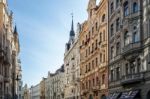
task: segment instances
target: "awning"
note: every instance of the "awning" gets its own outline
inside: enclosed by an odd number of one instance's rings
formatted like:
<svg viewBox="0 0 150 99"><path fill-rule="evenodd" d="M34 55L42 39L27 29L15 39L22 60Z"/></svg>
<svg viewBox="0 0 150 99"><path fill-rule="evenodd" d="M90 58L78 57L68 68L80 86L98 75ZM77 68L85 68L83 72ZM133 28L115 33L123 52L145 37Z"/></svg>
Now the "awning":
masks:
<svg viewBox="0 0 150 99"><path fill-rule="evenodd" d="M108 99L118 99L121 94L122 93L114 93L109 96L108 95Z"/></svg>
<svg viewBox="0 0 150 99"><path fill-rule="evenodd" d="M131 91L123 92L120 98L118 99L134 99L137 95L138 97L138 95L140 91L138 90L133 90L135 91Z"/></svg>

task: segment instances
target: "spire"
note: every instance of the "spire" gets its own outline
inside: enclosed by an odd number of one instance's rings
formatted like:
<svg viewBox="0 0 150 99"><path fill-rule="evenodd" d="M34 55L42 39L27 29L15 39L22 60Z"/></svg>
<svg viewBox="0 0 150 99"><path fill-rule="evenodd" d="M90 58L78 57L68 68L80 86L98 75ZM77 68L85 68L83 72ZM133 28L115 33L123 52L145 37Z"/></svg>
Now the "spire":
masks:
<svg viewBox="0 0 150 99"><path fill-rule="evenodd" d="M17 30L17 26L15 24L14 34L18 34Z"/></svg>
<svg viewBox="0 0 150 99"><path fill-rule="evenodd" d="M74 26L73 17L73 12L72 14L72 25L71 26L70 37L73 36L75 36L74 30Z"/></svg>

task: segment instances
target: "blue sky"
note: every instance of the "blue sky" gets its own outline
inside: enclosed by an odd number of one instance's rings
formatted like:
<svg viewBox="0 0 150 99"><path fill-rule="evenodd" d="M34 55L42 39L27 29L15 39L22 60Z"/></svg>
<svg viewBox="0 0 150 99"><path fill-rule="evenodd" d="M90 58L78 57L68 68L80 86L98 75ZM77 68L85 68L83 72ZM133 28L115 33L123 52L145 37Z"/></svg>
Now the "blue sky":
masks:
<svg viewBox="0 0 150 99"><path fill-rule="evenodd" d="M9 4L9 8L13 11L14 15L14 21L17 25L18 30L20 39L21 51L20 56L22 63L23 77L24 85L26 82L29 86L37 84L41 80L43 76L46 77L48 71L54 72L57 69L63 64L63 59L65 48L65 43L68 41L69 37L69 33L71 26L71 14L73 11L74 15L74 17L75 29L77 21L82 23L87 17L87 13L86 10L87 8L88 0L8 0Z"/></svg>

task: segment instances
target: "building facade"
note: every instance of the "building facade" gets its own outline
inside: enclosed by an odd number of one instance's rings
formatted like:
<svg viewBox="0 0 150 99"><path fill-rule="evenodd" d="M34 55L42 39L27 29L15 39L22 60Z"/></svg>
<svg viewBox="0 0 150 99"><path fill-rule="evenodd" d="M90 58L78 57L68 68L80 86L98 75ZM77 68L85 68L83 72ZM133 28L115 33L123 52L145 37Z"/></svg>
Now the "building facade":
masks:
<svg viewBox="0 0 150 99"><path fill-rule="evenodd" d="M109 0L109 97L113 98L126 99L149 99L150 97L150 84L149 80L150 76L149 70L150 72L149 63L149 33L150 35L149 26L149 11L150 11L149 7L150 1L148 0Z"/></svg>
<svg viewBox="0 0 150 99"><path fill-rule="evenodd" d="M20 50L19 41L19 39L17 30L16 26L14 29L13 24L12 12L9 11L8 8L7 0L0 0L0 99L15 97L17 97L17 82L20 80L16 78L20 76L16 74L18 71L16 69L18 65L18 61L16 61L20 58L18 58Z"/></svg>
<svg viewBox="0 0 150 99"><path fill-rule="evenodd" d="M31 99L30 96L30 91L26 83L23 88L22 86L22 88L21 99ZM19 97L18 99L20 99Z"/></svg>
<svg viewBox="0 0 150 99"><path fill-rule="evenodd" d="M41 93L40 89L41 91L40 87L41 89L40 84L38 84L34 86L31 86L30 91L30 99L40 99L40 91Z"/></svg>
<svg viewBox="0 0 150 99"><path fill-rule="evenodd" d="M64 55L64 59L65 75L65 83L64 81L65 85L65 99L80 99L80 59L79 46L79 42L78 35L79 37L80 27L81 27L79 23L78 24L77 34L75 35L73 24L73 20L72 19L72 24L71 28L69 41L66 45L65 53Z"/></svg>
<svg viewBox="0 0 150 99"><path fill-rule="evenodd" d="M45 99L45 85L46 77L45 79L44 77L40 83L40 99Z"/></svg>
<svg viewBox="0 0 150 99"><path fill-rule="evenodd" d="M54 73L50 73L49 71L48 76L45 81L45 99L64 99L64 65L62 65L61 68L60 68Z"/></svg>
<svg viewBox="0 0 150 99"><path fill-rule="evenodd" d="M108 35L107 18L108 16L107 11L108 13L107 7L108 9L108 4L107 0L101 0L97 6L96 2L98 1L94 0L89 0L88 8L87 10L88 14L88 18L82 25L80 35L80 56L81 60L80 64L81 78L81 99L106 99L106 97L108 93Z"/></svg>

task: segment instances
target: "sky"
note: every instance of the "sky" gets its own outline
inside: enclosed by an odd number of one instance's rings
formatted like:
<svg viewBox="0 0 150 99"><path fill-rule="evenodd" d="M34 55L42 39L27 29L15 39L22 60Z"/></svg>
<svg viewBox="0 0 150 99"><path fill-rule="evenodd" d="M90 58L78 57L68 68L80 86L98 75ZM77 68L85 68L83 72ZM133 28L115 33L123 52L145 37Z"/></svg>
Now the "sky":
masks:
<svg viewBox="0 0 150 99"><path fill-rule="evenodd" d="M80 23L85 22L83 21L87 19L87 10L88 0L8 0L8 3L9 9L13 11L14 19L14 24L16 24L19 35L20 45L21 49L20 56L22 68L22 73L23 77L22 79L24 84L28 84L28 86L35 85L39 83L42 79L42 77L47 77L49 71L53 73L57 69L63 64L64 53L65 51L65 46L66 42L68 42L69 38L69 34L71 27L71 14L73 11L74 15L74 21L75 31L76 29L76 25L79 21Z"/></svg>

